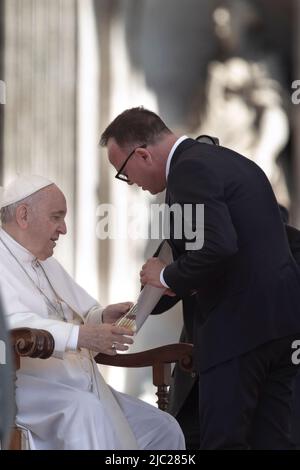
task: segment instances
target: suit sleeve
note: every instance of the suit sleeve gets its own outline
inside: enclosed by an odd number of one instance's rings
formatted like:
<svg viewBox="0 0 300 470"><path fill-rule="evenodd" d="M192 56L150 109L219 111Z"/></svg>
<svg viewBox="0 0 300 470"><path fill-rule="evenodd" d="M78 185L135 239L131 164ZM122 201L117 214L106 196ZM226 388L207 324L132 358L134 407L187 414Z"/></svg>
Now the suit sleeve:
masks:
<svg viewBox="0 0 300 470"><path fill-rule="evenodd" d="M285 225L286 232L291 252L298 265L300 265L300 231L294 227L293 227L289 225Z"/></svg>
<svg viewBox="0 0 300 470"><path fill-rule="evenodd" d="M201 238L200 230L204 233L203 246L199 249L186 251L174 262L166 267L164 271L164 280L177 295L183 296L200 286L209 277L214 275L221 265L238 251L237 235L225 200L222 182L218 181L216 174L203 162L195 162L195 158L178 164L169 177L168 186L172 199L180 204L184 215L183 226L192 224L193 231ZM204 223L199 223L195 216L196 210L196 204L204 204ZM193 204L193 217L189 221L184 208L186 204ZM185 243L189 240L184 239Z"/></svg>
<svg viewBox="0 0 300 470"><path fill-rule="evenodd" d="M151 313L151 315L154 315L163 313L167 311L177 304L177 302L181 300L182 299L177 296L175 297L169 297L171 296L164 295L159 301Z"/></svg>
<svg viewBox="0 0 300 470"><path fill-rule="evenodd" d="M294 227L288 224L289 218L289 213L287 209L283 206L279 204L278 204L282 220L285 226L286 233L288 240L290 249L293 256L297 264L300 265L300 231Z"/></svg>

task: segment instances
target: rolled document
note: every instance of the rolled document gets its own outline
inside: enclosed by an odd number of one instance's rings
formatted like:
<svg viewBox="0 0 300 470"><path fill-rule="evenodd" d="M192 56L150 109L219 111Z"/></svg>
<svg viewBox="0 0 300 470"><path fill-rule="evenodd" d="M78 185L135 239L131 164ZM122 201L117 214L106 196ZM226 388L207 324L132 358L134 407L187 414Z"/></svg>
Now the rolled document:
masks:
<svg viewBox="0 0 300 470"><path fill-rule="evenodd" d="M140 294L137 301L126 314L117 321L115 325L126 327L132 329L132 331L137 332L141 327L149 315L153 310L164 293L167 288L159 288L148 285L145 285ZM159 252L158 257L161 261L168 265L173 261L172 251L170 246L166 240L161 244L161 248Z"/></svg>

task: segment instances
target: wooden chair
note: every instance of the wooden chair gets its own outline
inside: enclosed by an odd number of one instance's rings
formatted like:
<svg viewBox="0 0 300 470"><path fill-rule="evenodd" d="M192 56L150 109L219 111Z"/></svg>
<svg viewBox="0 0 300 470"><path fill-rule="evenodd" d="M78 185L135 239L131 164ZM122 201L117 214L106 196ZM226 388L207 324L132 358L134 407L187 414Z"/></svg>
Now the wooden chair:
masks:
<svg viewBox="0 0 300 470"><path fill-rule="evenodd" d="M168 405L168 388L171 382L171 363L178 363L187 373L192 373L192 361L193 345L186 343L178 343L164 346L141 352L130 354L122 354L114 356L110 356L103 354L99 354L94 358L98 364L122 367L152 367L153 373L153 384L157 387L158 407L163 410L166 410ZM52 355L54 348L54 340L51 334L47 331L27 328L20 328L11 330L12 345L15 357L15 367L17 371L20 366L20 358L25 356L33 358L47 359ZM14 425L11 435L9 450L20 450L24 448L24 433Z"/></svg>
<svg viewBox="0 0 300 470"><path fill-rule="evenodd" d="M45 359L49 358L52 354L54 350L54 340L52 335L48 331L36 329L25 328L11 329L11 336L12 348L14 353L15 367L16 371L20 368L20 357L26 357ZM20 450L24 448L24 433L18 427L14 426L11 433L9 450Z"/></svg>
<svg viewBox="0 0 300 470"><path fill-rule="evenodd" d="M193 345L186 343L179 343L175 344L171 344L136 353L128 354L122 354L115 356L110 356L103 354L98 354L95 358L96 362L103 365L106 365L122 367L152 367L153 383L157 388L156 396L158 396L157 404L159 409L167 410L168 404L168 388L171 383L171 365L174 363L178 363L180 367L188 373L193 373L193 363L192 359L193 349Z"/></svg>

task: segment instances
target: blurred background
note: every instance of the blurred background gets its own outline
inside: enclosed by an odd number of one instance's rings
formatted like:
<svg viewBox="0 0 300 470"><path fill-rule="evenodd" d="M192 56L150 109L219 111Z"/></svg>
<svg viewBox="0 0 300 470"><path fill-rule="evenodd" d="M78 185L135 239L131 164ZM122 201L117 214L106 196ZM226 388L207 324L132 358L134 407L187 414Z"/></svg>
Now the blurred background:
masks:
<svg viewBox="0 0 300 470"><path fill-rule="evenodd" d="M228 146L254 160L263 168L271 182L279 202L289 210L291 222L300 228L300 111L300 105L294 104L292 83L300 77L300 0L0 0L0 79L6 83L6 105L0 104L0 182L4 185L20 173L36 173L53 179L65 193L68 201L68 234L60 240L55 255L80 284L103 304L136 299L139 292L139 271L146 258L151 256L158 244L158 240L149 241L146 237L129 237L126 230L137 217L141 234L148 230L150 204L157 201L153 197L114 179L114 170L107 164L106 151L98 147L100 134L111 120L126 108L142 105L158 113L175 132L195 137L202 133L219 137L221 145ZM132 351L177 341L181 328L181 309L180 305L162 316L148 319L138 334ZM149 370L119 371L104 369L108 381L116 388L151 401L151 378ZM103 204L113 204L116 212L117 236L113 239L98 239L97 229L100 219L99 207ZM164 202L163 194L157 200Z"/></svg>

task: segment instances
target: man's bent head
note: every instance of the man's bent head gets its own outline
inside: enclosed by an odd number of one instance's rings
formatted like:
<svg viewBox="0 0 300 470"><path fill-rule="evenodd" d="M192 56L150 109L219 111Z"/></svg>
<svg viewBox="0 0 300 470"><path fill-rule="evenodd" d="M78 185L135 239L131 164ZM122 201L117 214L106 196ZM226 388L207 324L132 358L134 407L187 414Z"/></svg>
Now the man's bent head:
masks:
<svg viewBox="0 0 300 470"><path fill-rule="evenodd" d="M158 115L142 107L139 107L126 110L114 119L102 134L100 142L101 146L107 146L109 162L114 166L117 171L116 178L121 179L129 184L136 184L144 190L148 190L151 194L156 194L164 190L166 185L166 177L165 172L167 157L170 150L177 138L165 124Z"/></svg>

